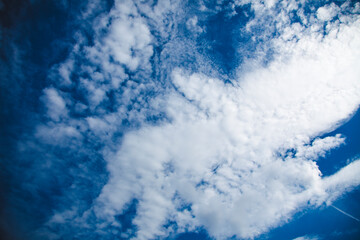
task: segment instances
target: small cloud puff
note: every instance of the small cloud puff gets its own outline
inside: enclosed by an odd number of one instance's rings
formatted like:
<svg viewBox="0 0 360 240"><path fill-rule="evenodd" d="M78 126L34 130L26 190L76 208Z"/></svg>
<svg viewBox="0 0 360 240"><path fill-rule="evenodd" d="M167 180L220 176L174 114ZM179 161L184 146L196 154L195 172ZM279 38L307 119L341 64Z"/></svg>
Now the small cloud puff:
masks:
<svg viewBox="0 0 360 240"><path fill-rule="evenodd" d="M319 8L316 15L319 20L324 21L329 21L331 20L339 13L340 9L338 6L333 3L332 3Z"/></svg>
<svg viewBox="0 0 360 240"><path fill-rule="evenodd" d="M55 88L47 88L43 90L44 94L42 97L42 101L43 101L47 109L47 115L51 120L55 121L59 121L62 117L66 117L68 113L66 103L64 99Z"/></svg>
<svg viewBox="0 0 360 240"><path fill-rule="evenodd" d="M188 30L193 32L196 33L202 33L204 31L198 24L198 20L197 16L195 16L193 17L188 19L186 23L187 28Z"/></svg>

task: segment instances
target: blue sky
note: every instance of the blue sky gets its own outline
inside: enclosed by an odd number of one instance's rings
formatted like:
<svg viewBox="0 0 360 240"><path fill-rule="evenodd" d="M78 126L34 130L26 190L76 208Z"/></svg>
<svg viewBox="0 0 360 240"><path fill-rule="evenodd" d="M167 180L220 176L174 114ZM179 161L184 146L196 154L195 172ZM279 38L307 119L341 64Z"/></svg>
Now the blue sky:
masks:
<svg viewBox="0 0 360 240"><path fill-rule="evenodd" d="M112 1L91 0L87 1L0 0L0 229L1 239L260 239L358 239L360 235L360 191L360 113L358 109L360 102L360 4L355 1L257 0L231 1L124 0Z"/></svg>

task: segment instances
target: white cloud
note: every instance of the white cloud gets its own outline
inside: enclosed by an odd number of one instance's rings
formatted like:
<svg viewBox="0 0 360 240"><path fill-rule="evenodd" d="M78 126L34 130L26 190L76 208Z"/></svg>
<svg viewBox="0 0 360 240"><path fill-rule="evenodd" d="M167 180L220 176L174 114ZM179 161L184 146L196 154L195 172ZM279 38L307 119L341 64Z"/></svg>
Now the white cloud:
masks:
<svg viewBox="0 0 360 240"><path fill-rule="evenodd" d="M148 58L153 54L152 47L149 45L151 41L150 33L146 25L142 23L142 19L138 18L131 20L132 19L117 19L112 23L110 33L108 37L104 40L107 48L106 50L113 56L115 60L126 65L130 70L134 71L141 63L141 57Z"/></svg>
<svg viewBox="0 0 360 240"><path fill-rule="evenodd" d="M146 67L147 62L153 53L153 48L151 44L152 41L150 32L147 25L145 24L145 20L140 16L133 1L115 1L115 5L108 16L99 19L99 23L97 27L101 30L109 25L107 30L108 32L105 37L96 42L95 47L91 47L89 50L89 57L100 60L99 64L108 63L111 56L117 63L123 64L132 71L135 71L139 66Z"/></svg>
<svg viewBox="0 0 360 240"><path fill-rule="evenodd" d="M324 157L326 153L326 152L339 146L345 143L345 139L340 136L342 135L338 134L336 136L332 137L328 137L321 139L315 139L311 145L307 146L303 146L298 148L298 152L296 153L296 157L301 158L311 159L314 160L318 157Z"/></svg>
<svg viewBox="0 0 360 240"><path fill-rule="evenodd" d="M195 16L193 17L188 19L186 23L187 29L194 32L195 33L200 33L204 31L198 24L198 20L197 16Z"/></svg>
<svg viewBox="0 0 360 240"><path fill-rule="evenodd" d="M328 193L329 197L329 198L326 203L329 204L342 194L345 191L349 191L360 184L360 161L359 159L357 160L352 162L333 175L325 178L324 179L323 183Z"/></svg>
<svg viewBox="0 0 360 240"><path fill-rule="evenodd" d="M61 77L62 82L60 83L66 86L69 86L72 82L71 78L71 74L73 70L74 65L73 67L74 61L71 59L68 60L59 66L58 70Z"/></svg>
<svg viewBox="0 0 360 240"><path fill-rule="evenodd" d="M168 219L182 222L188 218L190 226L205 226L211 235L219 239L235 235L245 238L250 238L267 231L271 227L287 222L295 212L311 203L317 205L330 201L349 189L359 184L358 160L329 178L322 178L315 160L329 150L342 144L344 140L340 135L315 140L309 147L310 139L324 132L332 130L336 125L349 117L357 108L360 101L358 78L360 74L356 67L359 58L359 21L350 26L341 27L339 37L335 38L330 36L320 41L316 38L304 37L289 52L285 52L266 67L255 66L233 86L200 74L189 74L179 69L174 71L172 81L183 96L173 90L157 101L164 101L172 120L169 124L144 127L139 130L128 133L117 153L107 158L111 178L99 198L104 213L114 214L121 211L132 198L138 198L140 211L134 221L138 226L137 239L146 239L163 234L162 226ZM188 212L176 210L176 203L171 200L176 192L184 202L191 205L191 218ZM298 149L298 155L284 159L277 157L276 152L290 148ZM170 164L173 170L168 173L164 167ZM286 54L290 55L285 62L281 57Z"/></svg>
<svg viewBox="0 0 360 240"><path fill-rule="evenodd" d="M47 88L43 90L44 94L42 97L42 99L47 109L47 115L54 121L59 121L61 117L63 117L67 116L67 109L65 100L63 98L55 88Z"/></svg>
<svg viewBox="0 0 360 240"><path fill-rule="evenodd" d="M322 7L320 7L317 11L317 18L323 21L328 21L334 18L338 13L340 9L338 6L333 3L332 4L326 5Z"/></svg>
<svg viewBox="0 0 360 240"><path fill-rule="evenodd" d="M137 212L133 221L137 230L135 239L148 239L167 236L173 230L163 227L169 220L177 223L180 232L204 226L213 238L222 239L236 235L242 238L252 238L290 220L294 213L306 207L330 203L340 195L359 184L360 162L355 161L332 176L323 177L315 161L330 150L343 144L345 138L339 135L322 138L315 137L332 130L352 115L360 104L360 71L358 65L360 58L360 22L355 17L328 24L326 35L319 31L321 24L318 20L327 21L334 17L335 6L330 5L328 9L315 11L309 18L301 11L299 1L288 1L281 3L284 9L276 13L276 1L256 1L251 4L256 16L245 26L249 31L267 21L274 24L281 35L275 39L272 34L275 28L267 29L255 38L266 39L265 45L258 48L253 60L249 59L245 66L241 66L232 84L225 84L222 80L171 65L171 61L160 63L159 72L172 71L170 76L165 75L168 86L150 79L150 58L153 54L153 46L159 42L167 42L163 52L168 51L169 58L180 54L186 44L172 35L179 19L190 29L198 29L197 18L181 19L180 2L174 4L164 0L152 7L141 2L135 4L131 1L117 1L108 16L101 16L95 22L96 33L94 46L86 47L86 55L91 64L82 68L90 77L80 79L77 89L85 89L88 106L92 114L79 121L83 128L78 130L73 123L40 125L37 130L37 136L48 141L55 138L59 143L65 138L81 138L81 131L90 131L103 142L109 143L124 119L138 123L136 129L125 134L120 143L115 142L101 150L109 172L109 180L94 203L93 209L97 217L106 223L98 225L114 224L116 215L123 213L133 199L138 199ZM44 89L44 100L48 115L55 122L69 116L63 93L53 88ZM168 119L155 125L145 122L146 117L163 111ZM102 103L107 102L109 91L115 91L114 111L110 113L103 109ZM304 24L291 23L288 13L294 9L302 15ZM267 64L263 64L263 57L269 49L274 51L273 58ZM82 113L88 108L82 103L73 103L75 112ZM71 66L59 70L65 79L70 74ZM283 157L288 149L294 149L296 154ZM56 214L53 219L63 221L68 217ZM135 73L131 80L126 73L127 69ZM143 92L150 91L157 92L149 97ZM157 39L150 32L151 27Z"/></svg>
<svg viewBox="0 0 360 240"><path fill-rule="evenodd" d="M106 92L108 89L108 87L106 86L101 85L97 84L96 79L95 77L94 79L95 81L87 79L81 79L80 81L82 86L86 89L87 93L86 97L87 96L89 104L92 109L95 109L100 103L106 99ZM95 72L93 75L97 75Z"/></svg>
<svg viewBox="0 0 360 240"><path fill-rule="evenodd" d="M49 125L45 126L46 125L41 125L36 128L35 136L42 141L47 144L48 144L60 147L65 147L70 146L75 143L75 147L79 141L81 142L83 138L79 130L72 126L70 126L63 124L58 124L50 123Z"/></svg>

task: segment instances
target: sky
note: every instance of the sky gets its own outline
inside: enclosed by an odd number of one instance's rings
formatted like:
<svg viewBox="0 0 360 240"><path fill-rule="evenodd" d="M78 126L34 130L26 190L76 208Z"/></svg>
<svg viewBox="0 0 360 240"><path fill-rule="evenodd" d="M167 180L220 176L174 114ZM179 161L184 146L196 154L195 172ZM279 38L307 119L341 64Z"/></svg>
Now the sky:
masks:
<svg viewBox="0 0 360 240"><path fill-rule="evenodd" d="M158 239L181 240L199 239L208 240L244 239L297 240L360 239L360 3L356 1L261 0L87 0L0 0L0 238L6 240L128 239L137 240Z"/></svg>

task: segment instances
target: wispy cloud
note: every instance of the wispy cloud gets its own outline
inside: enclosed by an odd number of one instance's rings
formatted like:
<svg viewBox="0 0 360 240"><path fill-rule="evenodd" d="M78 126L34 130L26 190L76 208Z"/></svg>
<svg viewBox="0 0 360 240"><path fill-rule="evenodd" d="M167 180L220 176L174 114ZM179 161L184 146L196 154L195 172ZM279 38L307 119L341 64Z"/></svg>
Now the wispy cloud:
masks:
<svg viewBox="0 0 360 240"><path fill-rule="evenodd" d="M317 236L300 236L302 237L298 237L292 240L317 240L322 239Z"/></svg>
<svg viewBox="0 0 360 240"><path fill-rule="evenodd" d="M359 222L360 222L360 220L352 215L344 211L333 205L330 206L332 207L343 214Z"/></svg>

